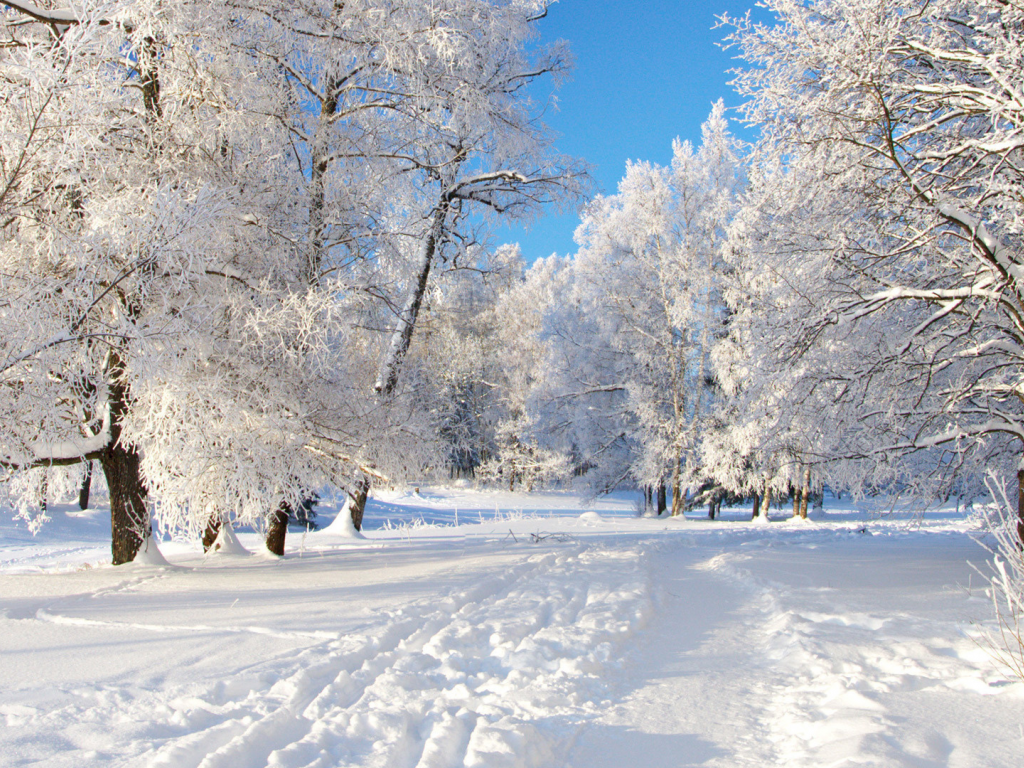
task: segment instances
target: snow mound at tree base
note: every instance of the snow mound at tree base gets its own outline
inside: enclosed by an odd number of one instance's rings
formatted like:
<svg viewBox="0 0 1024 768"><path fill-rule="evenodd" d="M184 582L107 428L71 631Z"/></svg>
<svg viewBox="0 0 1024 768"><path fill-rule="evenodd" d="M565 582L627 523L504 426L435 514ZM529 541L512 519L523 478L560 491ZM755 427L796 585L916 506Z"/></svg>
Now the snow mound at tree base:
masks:
<svg viewBox="0 0 1024 768"><path fill-rule="evenodd" d="M366 538L362 533L355 528L350 509L350 500L346 500L334 521L318 533L321 535L327 535L350 539L365 540Z"/></svg>
<svg viewBox="0 0 1024 768"><path fill-rule="evenodd" d="M139 565L143 565L165 567L169 567L170 563L166 559L158 547L157 543L152 537L148 537L143 542L138 552L132 562Z"/></svg>
<svg viewBox="0 0 1024 768"><path fill-rule="evenodd" d="M208 555L243 556L248 556L252 553L242 545L230 523L225 522L221 526L218 535L210 549Z"/></svg>

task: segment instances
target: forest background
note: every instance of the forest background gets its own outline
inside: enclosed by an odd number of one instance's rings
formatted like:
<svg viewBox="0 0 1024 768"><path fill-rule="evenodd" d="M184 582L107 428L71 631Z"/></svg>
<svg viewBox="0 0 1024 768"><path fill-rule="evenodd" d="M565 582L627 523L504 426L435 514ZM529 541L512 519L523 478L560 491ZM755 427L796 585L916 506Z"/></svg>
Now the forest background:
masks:
<svg viewBox="0 0 1024 768"><path fill-rule="evenodd" d="M585 163L558 151L539 84L558 85L572 70L569 46L537 36L559 7L542 0L409 2L171 4L140 0L128 3L6 3L2 67L8 87L2 116L0 445L8 503L33 526L43 522L46 496L82 489L97 464L110 491L113 563L129 562L149 538L152 522L211 546L224 526L251 525L266 532L268 549L281 553L288 522L327 485L346 490L355 527L373 487L441 477L470 477L511 487L573 483L594 494L634 486L657 515L751 497L755 519L785 495L799 517L822 487L927 500L1017 494L1009 518L1024 511L1020 362L1024 328L1021 288L1021 9L1011 2L828 1L768 3L754 16L722 14L715 33L737 65L731 76L744 140L735 137L724 101L712 104L698 141L675 141L668 163L630 162L615 194L596 195ZM581 206L576 254L527 262L518 246L493 246L502 225Z"/></svg>

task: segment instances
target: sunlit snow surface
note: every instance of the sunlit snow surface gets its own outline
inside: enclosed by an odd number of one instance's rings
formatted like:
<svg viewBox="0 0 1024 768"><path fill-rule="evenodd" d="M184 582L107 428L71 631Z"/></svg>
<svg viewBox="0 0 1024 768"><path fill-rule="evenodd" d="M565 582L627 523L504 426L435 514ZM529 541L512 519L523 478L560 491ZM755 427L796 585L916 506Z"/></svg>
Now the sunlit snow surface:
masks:
<svg viewBox="0 0 1024 768"><path fill-rule="evenodd" d="M770 525L749 525L747 509L726 510L725 521L638 519L632 495L582 503L570 494L522 494L423 488L418 492L382 492L370 503L363 539L341 525L304 535L292 531L284 560L239 549L205 558L186 542L159 542L170 564L110 567L107 513L58 506L35 539L7 514L0 522L0 766L326 766L660 768L671 766L1020 766L1024 761L1024 684L1012 680L971 637L993 610L968 562L986 568L973 521L952 509L922 515L873 513L831 500L824 519L787 523L784 509ZM259 537L240 530L240 547L260 553ZM338 504L322 505L321 523L329 523Z"/></svg>

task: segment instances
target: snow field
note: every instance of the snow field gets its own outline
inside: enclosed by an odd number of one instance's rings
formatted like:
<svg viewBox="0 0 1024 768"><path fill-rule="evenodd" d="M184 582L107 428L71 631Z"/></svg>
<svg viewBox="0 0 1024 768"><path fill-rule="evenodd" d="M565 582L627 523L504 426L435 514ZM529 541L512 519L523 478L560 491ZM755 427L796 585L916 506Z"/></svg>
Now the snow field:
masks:
<svg viewBox="0 0 1024 768"><path fill-rule="evenodd" d="M43 706L3 704L7 727L0 753L13 764L192 766L538 766L559 764L586 715L596 712L605 695L605 678L618 668L626 645L650 617L650 591L640 549L563 543L517 546L513 552L469 559L396 539L399 550L416 549L397 570L397 588L353 606L339 590L328 607L345 614L335 620L351 629L334 633L302 603L295 604L294 622L287 621L288 598L303 590L284 590L279 603L262 597L251 622L233 623L227 599L284 578L330 580L339 569L341 583L353 575L348 560L367 544L345 542L327 532L308 536L341 547L298 562L273 563L254 558L220 554L174 567L97 568L56 577L90 585L78 596L31 602L16 622L89 633L97 654L116 653L119 645L147 644L147 634L169 639L178 656L154 663L187 668L209 643L234 647L235 654L222 654L212 669L187 671L185 682L141 681L143 670L73 686L54 680L57 690ZM185 607L182 594L200 602L219 591L225 598L208 611ZM416 581L431 582L440 571L449 573L438 589L414 600ZM386 580L367 559L362 590ZM387 561L378 541L365 556ZM25 577L38 583L54 575Z"/></svg>
<svg viewBox="0 0 1024 768"><path fill-rule="evenodd" d="M186 543L162 542L170 566L101 564L105 545L94 517L54 511L54 522L32 541L6 521L0 527L0 766L322 767L333 766L621 768L641 760L647 768L774 766L1017 767L1024 752L1024 684L1010 679L972 638L974 620L989 621L991 609L967 561L983 566L986 553L969 538L972 522L950 511L916 518L878 518L853 509L832 511L825 521L756 525L725 521L637 519L627 497L587 508L571 498L434 489L376 500L371 527L362 538L340 525L292 537L284 561L243 553L257 550L258 536L243 531L225 552L202 558Z"/></svg>
<svg viewBox="0 0 1024 768"><path fill-rule="evenodd" d="M754 595L748 610L754 622L761 627L757 654L764 662L756 697L769 718L750 732L750 741L771 744L776 764L794 766L842 765L855 756L864 763L878 765L947 765L956 746L938 729L922 724L907 725L900 693L927 691L929 698L942 699L945 690L969 689L981 694L995 694L1008 682L972 640L955 634L950 622L909 615L893 607L864 613L828 588L795 592L775 579L756 576L743 568L743 557L731 556L718 565L737 582L748 584Z"/></svg>

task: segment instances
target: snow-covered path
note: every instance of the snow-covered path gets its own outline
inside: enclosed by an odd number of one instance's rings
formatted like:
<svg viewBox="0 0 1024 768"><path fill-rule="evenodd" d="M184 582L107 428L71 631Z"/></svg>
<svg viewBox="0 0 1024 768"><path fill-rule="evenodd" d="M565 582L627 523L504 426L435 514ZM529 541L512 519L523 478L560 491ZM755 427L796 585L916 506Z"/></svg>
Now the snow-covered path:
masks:
<svg viewBox="0 0 1024 768"><path fill-rule="evenodd" d="M645 766L1019 766L1024 755L1024 684L1011 681L961 629L991 611L966 561L984 562L984 553L964 533L968 523L947 515L910 532L903 523L839 521L814 525L638 520L623 502L583 516L568 500L438 495L378 506L407 525L357 541L329 530L292 539L295 549L284 561L226 555L202 559L182 544L164 546L174 566L74 567L102 555L104 541L89 539L84 521L57 519L34 551L8 522L0 535L0 766L409 766L621 767L642 760ZM455 512L475 523L447 526L422 524ZM533 513L501 512L543 502Z"/></svg>
<svg viewBox="0 0 1024 768"><path fill-rule="evenodd" d="M749 540L740 546L669 546L649 559L661 586L654 623L642 639L633 688L585 732L569 763L575 767L621 766L642 750L647 766L909 766L1020 766L1024 760L1024 686L1007 679L983 648L963 634L964 624L991 611L967 560L982 564L984 555L968 537L953 533L871 535L816 533Z"/></svg>

